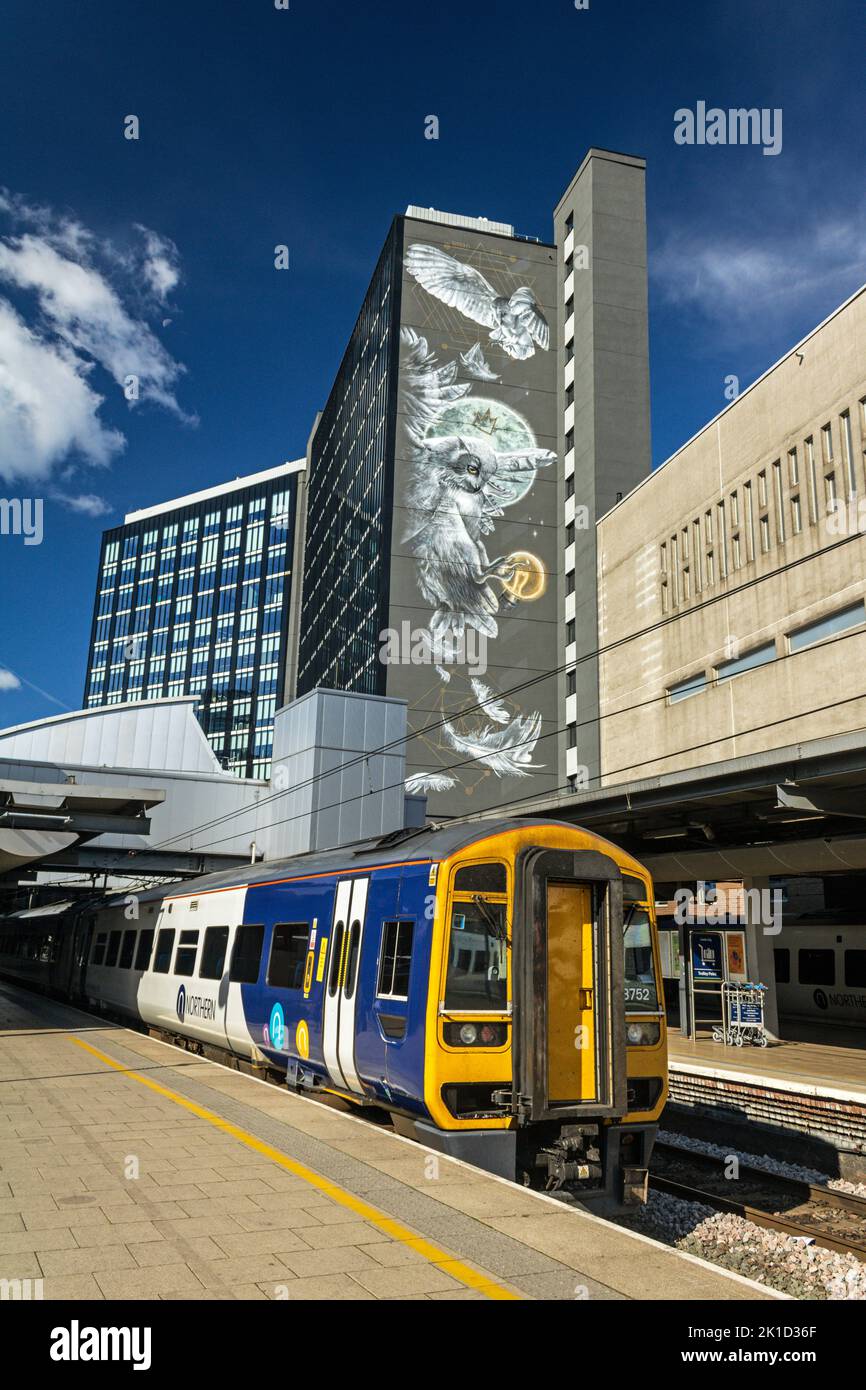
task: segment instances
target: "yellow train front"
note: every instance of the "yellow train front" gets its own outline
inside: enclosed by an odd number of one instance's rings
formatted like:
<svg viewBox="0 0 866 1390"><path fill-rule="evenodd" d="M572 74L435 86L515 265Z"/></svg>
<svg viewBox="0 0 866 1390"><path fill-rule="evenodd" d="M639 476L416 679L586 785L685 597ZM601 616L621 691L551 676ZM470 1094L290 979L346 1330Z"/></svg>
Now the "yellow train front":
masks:
<svg viewBox="0 0 866 1390"><path fill-rule="evenodd" d="M460 845L430 868L430 884L435 887L424 1057L424 1102L430 1120L394 1123L426 1144L520 1182L550 1190L564 1188L582 1199L626 1204L645 1200L649 1157L667 1090L667 1046L652 886L649 874L637 861L600 837L568 824L525 821L447 827L438 837L458 840Z"/></svg>

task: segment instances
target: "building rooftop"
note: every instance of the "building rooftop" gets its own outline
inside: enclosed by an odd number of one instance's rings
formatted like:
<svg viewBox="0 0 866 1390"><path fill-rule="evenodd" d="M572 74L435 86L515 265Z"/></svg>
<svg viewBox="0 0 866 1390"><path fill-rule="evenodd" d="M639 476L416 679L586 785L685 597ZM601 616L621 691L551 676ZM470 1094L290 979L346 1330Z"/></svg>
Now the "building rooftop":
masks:
<svg viewBox="0 0 866 1390"><path fill-rule="evenodd" d="M240 490L284 476L289 476L306 468L306 458L288 461L273 468L239 478L146 508L140 509L125 515L124 523L129 524L203 501Z"/></svg>
<svg viewBox="0 0 866 1390"><path fill-rule="evenodd" d="M461 227L482 232L490 232L514 238L515 234L513 225L491 220L485 217L473 217L464 215L447 213L430 207L426 208L410 204L406 210L406 216L414 219Z"/></svg>

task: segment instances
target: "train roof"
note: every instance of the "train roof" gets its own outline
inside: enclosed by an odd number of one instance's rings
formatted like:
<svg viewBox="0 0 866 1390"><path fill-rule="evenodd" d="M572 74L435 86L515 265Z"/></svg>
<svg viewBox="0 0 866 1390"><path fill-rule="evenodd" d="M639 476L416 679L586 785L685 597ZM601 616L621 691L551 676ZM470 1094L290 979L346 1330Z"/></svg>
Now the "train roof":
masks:
<svg viewBox="0 0 866 1390"><path fill-rule="evenodd" d="M441 860L472 844L503 832L533 827L554 826L574 831L579 828L572 823L553 819L503 817L470 823L462 822L397 831L377 839L369 839L328 851L313 851L283 859L239 867L140 892L136 895L140 901L176 896L187 896L223 888L253 886L286 877L378 867L415 860Z"/></svg>

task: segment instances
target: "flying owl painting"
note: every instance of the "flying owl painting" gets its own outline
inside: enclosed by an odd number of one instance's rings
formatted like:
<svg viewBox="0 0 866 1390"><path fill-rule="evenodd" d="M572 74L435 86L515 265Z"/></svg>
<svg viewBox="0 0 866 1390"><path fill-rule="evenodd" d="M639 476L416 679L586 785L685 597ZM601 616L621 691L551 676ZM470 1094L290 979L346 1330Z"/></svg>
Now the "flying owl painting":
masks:
<svg viewBox="0 0 866 1390"><path fill-rule="evenodd" d="M406 271L430 294L474 322L490 329L489 337L511 358L524 360L533 356L537 346L544 351L549 349L550 335L549 326L530 288L523 285L508 297L498 294L480 271L456 259L437 246L424 243L414 243L409 246L405 260Z"/></svg>

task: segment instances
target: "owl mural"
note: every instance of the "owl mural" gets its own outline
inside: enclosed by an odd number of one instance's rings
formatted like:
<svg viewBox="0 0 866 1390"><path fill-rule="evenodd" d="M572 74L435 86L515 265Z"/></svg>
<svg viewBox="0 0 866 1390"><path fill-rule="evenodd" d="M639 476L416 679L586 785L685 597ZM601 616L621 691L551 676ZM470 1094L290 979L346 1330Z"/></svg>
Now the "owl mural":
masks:
<svg viewBox="0 0 866 1390"><path fill-rule="evenodd" d="M483 350L480 342L441 361L422 335L409 326L401 329L402 416L408 465L403 542L414 563L418 591L429 608L428 628L431 645L460 641L471 629L486 642L495 642L518 602L539 596L547 585L544 567L528 548L506 552L497 542L497 521L531 492L540 473L553 470L557 454L539 446L527 421L507 402L481 394L503 378L492 352L500 352L507 360L522 361L549 347L549 327L531 289L523 285L508 295L498 294L484 275L436 246L413 242L406 253L406 270L425 292L466 318L489 329L490 348ZM442 721L440 740L448 759L500 778L524 779L545 766L535 754L543 723L540 712L519 708L490 683L471 678L465 706ZM440 792L453 787L461 775L451 768L414 774L406 783L409 792ZM452 671L436 666L445 690Z"/></svg>

